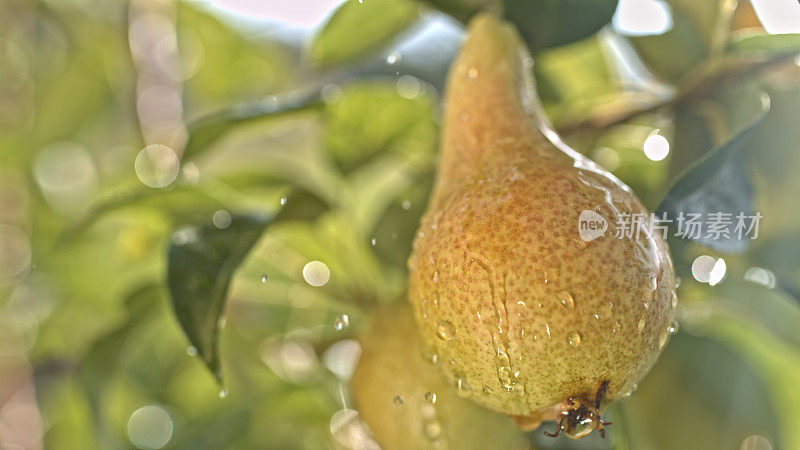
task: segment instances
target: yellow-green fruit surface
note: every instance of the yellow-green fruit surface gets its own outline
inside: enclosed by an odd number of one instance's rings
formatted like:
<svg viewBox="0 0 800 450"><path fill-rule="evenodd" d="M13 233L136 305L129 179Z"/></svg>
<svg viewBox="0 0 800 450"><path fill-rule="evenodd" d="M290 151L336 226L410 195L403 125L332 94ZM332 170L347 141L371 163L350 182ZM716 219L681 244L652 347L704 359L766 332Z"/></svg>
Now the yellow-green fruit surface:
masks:
<svg viewBox="0 0 800 450"><path fill-rule="evenodd" d="M560 141L542 118L531 78L533 62L512 27L489 15L480 15L470 23L467 39L450 71L446 94L440 162L435 186L416 238L409 262L410 277L409 294L424 344L451 383L469 387L470 399L493 410L534 419L551 418L568 398L581 395L591 399L603 381L609 381L606 399L616 399L634 387L655 362L668 337L676 301L672 263L664 239L649 225L649 213L626 185ZM643 221L632 230L619 225L627 221Z"/></svg>
<svg viewBox="0 0 800 450"><path fill-rule="evenodd" d="M460 449L528 449L527 440L508 417L489 411L459 396L457 389L449 385L432 363L423 359L419 338L410 309L404 304L378 312L369 330L360 339L362 353L352 379L352 391L355 408L359 414L359 418L367 424L374 438L383 450L404 449Z"/></svg>

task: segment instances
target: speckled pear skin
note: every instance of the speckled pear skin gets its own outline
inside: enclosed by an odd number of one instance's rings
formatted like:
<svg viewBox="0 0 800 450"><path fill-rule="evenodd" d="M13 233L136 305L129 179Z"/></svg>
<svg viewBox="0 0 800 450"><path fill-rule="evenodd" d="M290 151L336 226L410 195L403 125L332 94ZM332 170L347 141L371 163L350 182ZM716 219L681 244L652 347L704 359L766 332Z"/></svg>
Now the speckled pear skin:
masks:
<svg viewBox="0 0 800 450"><path fill-rule="evenodd" d="M542 117L530 74L533 62L513 27L489 15L479 15L468 26L468 36L450 72L446 92L441 152L436 184L420 226L408 264L410 272L409 296L426 350L451 382L470 386L472 400L488 408L535 422L556 416L570 397L583 396L592 400L602 381L609 381L606 401L621 397L639 381L653 365L668 338L676 304L674 272L666 243L648 224L649 213L626 185L557 139ZM605 234L586 243L579 235L579 216L583 210L592 210L609 222ZM626 214L647 214L634 236L615 237L617 221Z"/></svg>
<svg viewBox="0 0 800 450"><path fill-rule="evenodd" d="M447 384L441 373L428 361L424 360L419 338L411 310L404 301L378 311L373 318L371 325L360 337L362 353L352 379L352 391L355 409L359 412L359 416L369 427L373 437L383 450L468 449L484 449L493 448L525 450L529 448L528 440L509 418L483 408L459 396L455 388ZM435 404L426 399L425 394L430 392L436 396Z"/></svg>

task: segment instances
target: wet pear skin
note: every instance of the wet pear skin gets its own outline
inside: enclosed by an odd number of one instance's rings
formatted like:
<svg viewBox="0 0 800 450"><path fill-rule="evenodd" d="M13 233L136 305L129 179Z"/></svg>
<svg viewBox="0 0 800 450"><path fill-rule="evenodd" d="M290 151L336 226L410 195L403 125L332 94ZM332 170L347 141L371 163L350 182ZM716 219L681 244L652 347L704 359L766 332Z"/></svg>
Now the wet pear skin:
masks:
<svg viewBox="0 0 800 450"><path fill-rule="evenodd" d="M593 398L601 383L609 381L605 402L622 397L650 370L668 339L676 304L674 271L666 242L648 225L649 213L626 185L558 140L541 115L531 76L533 62L513 27L485 13L471 20L467 37L448 77L437 179L409 259L409 297L427 353L451 383L470 386L470 399L488 408L510 415L527 417L531 423L556 417L570 397ZM587 243L579 235L579 214L591 209L609 222L605 234ZM647 217L634 236L615 237L617 219L627 214Z"/></svg>

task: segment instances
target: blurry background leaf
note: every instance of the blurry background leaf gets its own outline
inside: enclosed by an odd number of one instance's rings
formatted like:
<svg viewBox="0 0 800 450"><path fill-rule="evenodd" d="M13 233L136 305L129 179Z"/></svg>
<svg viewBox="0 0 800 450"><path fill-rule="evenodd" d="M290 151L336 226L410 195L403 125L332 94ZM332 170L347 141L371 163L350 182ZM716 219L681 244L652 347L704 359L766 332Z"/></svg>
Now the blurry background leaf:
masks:
<svg viewBox="0 0 800 450"><path fill-rule="evenodd" d="M704 233L698 241L719 251L738 252L747 249L747 239L739 239L733 229L737 225L736 218L739 213L749 216L754 216L753 191L745 165L745 158L742 152L753 144L752 137L753 131L763 119L769 108L768 96L762 99L762 111L750 123L725 144L712 150L706 155L687 169L675 182L657 210L673 220L679 217L680 213L688 214L695 213L706 219L710 213L724 213L731 214L731 225L726 228L729 230L728 237L710 238Z"/></svg>
<svg viewBox="0 0 800 450"><path fill-rule="evenodd" d="M756 370L748 365L737 352L703 336L698 336L682 331L670 339L656 365L629 399L622 399L617 407L625 413L624 429L614 431L625 432L629 441L625 450L700 448L738 448L744 439L753 434L776 437L779 427L766 393L766 387ZM685 430L675 434L675 429Z"/></svg>
<svg viewBox="0 0 800 450"><path fill-rule="evenodd" d="M800 34L764 34L742 33L732 39L727 49L732 52L744 54L750 53L761 54L800 54Z"/></svg>
<svg viewBox="0 0 800 450"><path fill-rule="evenodd" d="M662 34L658 35L631 37L630 40L649 69L659 76L670 82L678 81L704 60L719 54L727 43L730 27L730 23L738 2L726 0L711 0L699 2L692 0L664 0L672 21L672 28Z"/></svg>
<svg viewBox="0 0 800 450"><path fill-rule="evenodd" d="M130 340L135 339L142 326L153 318L160 311L164 298L160 286L149 285L140 288L131 293L125 302L127 317L120 325L97 341L93 345L84 356L78 369L87 392L95 425L104 448L120 448L124 445L112 430L112 425L105 413L103 402L115 373L114 370L119 368L121 359L126 345Z"/></svg>
<svg viewBox="0 0 800 450"><path fill-rule="evenodd" d="M319 89L312 88L301 91L291 92L278 96L271 96L261 101L241 103L199 119L189 126L189 137L181 158L189 161L209 148L209 146L236 125L252 121L280 117L287 114L313 109L319 106Z"/></svg>
<svg viewBox="0 0 800 450"><path fill-rule="evenodd" d="M325 202L307 191L299 190L294 190L288 197L284 197L281 201L284 205L278 212L273 220L276 222L294 220L309 221L314 219L327 210L328 206Z"/></svg>
<svg viewBox="0 0 800 450"><path fill-rule="evenodd" d="M756 131L755 140L761 144L761 149L749 160L753 170L753 182L756 189L756 206L765 218L761 229L762 237L752 242L753 248L752 257L757 264L775 272L779 284L796 295L800 292L800 234L798 228L800 213L794 206L797 202L797 195L800 190L800 181L796 169L800 163L800 154L797 150L797 144L800 140L800 128L796 126L796 105L800 100L800 71L790 63L785 69L765 79L765 87L771 98L771 111Z"/></svg>
<svg viewBox="0 0 800 450"><path fill-rule="evenodd" d="M589 37L610 22L619 0L504 0L504 18L516 24L519 30L533 53L545 48L563 45Z"/></svg>
<svg viewBox="0 0 800 450"><path fill-rule="evenodd" d="M491 11L500 10L502 0L424 0L425 2L464 23L465 23L474 15L483 10L489 10Z"/></svg>
<svg viewBox="0 0 800 450"><path fill-rule="evenodd" d="M325 142L327 149L341 170L347 174L379 154L390 153L430 160L433 153L432 143L435 142L437 130L433 117L435 105L424 82L406 75L394 83L385 80L365 81L344 87L337 101L328 104L325 110L326 129Z"/></svg>
<svg viewBox="0 0 800 450"><path fill-rule="evenodd" d="M594 110L621 91L617 75L609 65L606 53L600 38L593 37L560 47L543 50L536 59L534 69L540 94L543 98L543 103L550 119L557 128L564 120L576 121L598 113Z"/></svg>
<svg viewBox="0 0 800 450"><path fill-rule="evenodd" d="M209 224L177 231L169 250L167 282L176 316L197 352L218 380L222 378L218 356L218 328L224 309L231 277L259 237L267 224L267 220L237 216L232 219L227 227L221 229L215 225Z"/></svg>
<svg viewBox="0 0 800 450"><path fill-rule="evenodd" d="M721 291L716 291L705 299L695 294L687 301L688 312L685 323L691 332L706 335L729 347L748 363L760 378L769 397L773 411L779 411L775 416L780 432L780 448L793 448L798 445L800 437L794 424L799 420L796 413L783 409L800 400L795 389L789 387L796 385L800 368L800 336L796 326L791 325L800 314L797 303L787 299L780 299L780 294L768 292L765 288L731 281L732 285ZM795 320L775 320L780 314Z"/></svg>
<svg viewBox="0 0 800 450"><path fill-rule="evenodd" d="M206 114L239 102L251 101L255 98L262 98L270 94L289 91L296 87L293 82L297 77L292 60L292 49L277 41L245 35L192 2L182 1L178 4L177 18L178 42L183 60L182 65L188 79L184 83L184 108L189 118Z"/></svg>
<svg viewBox="0 0 800 450"><path fill-rule="evenodd" d="M333 13L328 21L314 38L309 49L309 56L312 61L322 66L326 66L351 61L379 49L398 33L404 30L419 16L420 4L410 0L393 0L369 1L347 0Z"/></svg>

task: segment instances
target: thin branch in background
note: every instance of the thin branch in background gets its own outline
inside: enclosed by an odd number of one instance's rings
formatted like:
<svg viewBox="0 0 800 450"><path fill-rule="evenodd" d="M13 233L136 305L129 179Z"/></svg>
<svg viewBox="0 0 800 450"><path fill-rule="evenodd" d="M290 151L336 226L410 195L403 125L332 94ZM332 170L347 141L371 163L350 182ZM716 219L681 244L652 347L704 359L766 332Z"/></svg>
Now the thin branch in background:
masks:
<svg viewBox="0 0 800 450"><path fill-rule="evenodd" d="M610 127L628 122L644 115L655 113L670 109L683 102L702 97L724 85L774 70L794 62L796 54L791 53L780 55L756 62L729 61L721 66L707 67L698 70L697 74L688 76L686 81L676 95L664 101L610 115L602 115L561 126L558 131L565 135L602 130Z"/></svg>

